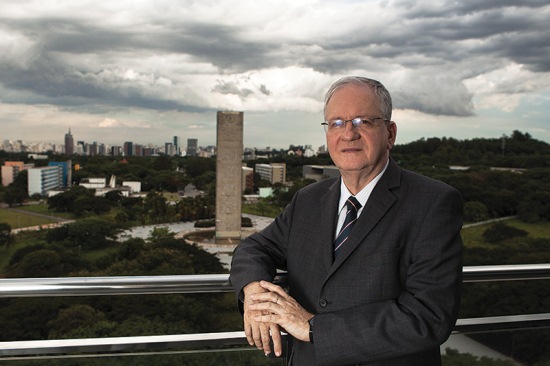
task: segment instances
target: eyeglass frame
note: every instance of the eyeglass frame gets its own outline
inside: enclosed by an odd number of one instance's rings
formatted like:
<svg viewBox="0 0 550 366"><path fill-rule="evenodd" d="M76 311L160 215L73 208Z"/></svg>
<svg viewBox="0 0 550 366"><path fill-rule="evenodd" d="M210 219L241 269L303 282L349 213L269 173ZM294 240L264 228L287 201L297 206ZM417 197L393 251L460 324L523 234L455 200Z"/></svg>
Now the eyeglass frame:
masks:
<svg viewBox="0 0 550 366"><path fill-rule="evenodd" d="M332 131L340 131L340 133L344 131L346 126L347 122L351 122L353 127L360 128L362 125L370 129L376 126L374 121L380 119L388 123L392 121L382 117L371 117L370 119L363 117L356 117L356 118L345 120L337 118L330 121L325 121L320 124L323 126L327 134ZM337 121L342 122L343 128L335 130L331 129L331 128Z"/></svg>

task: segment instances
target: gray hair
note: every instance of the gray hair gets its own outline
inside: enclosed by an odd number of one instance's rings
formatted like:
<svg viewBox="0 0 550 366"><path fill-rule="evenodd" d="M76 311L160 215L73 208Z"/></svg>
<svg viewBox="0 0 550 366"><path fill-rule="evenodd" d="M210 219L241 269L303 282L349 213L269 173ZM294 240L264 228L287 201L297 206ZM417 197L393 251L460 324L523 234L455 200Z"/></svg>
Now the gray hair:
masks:
<svg viewBox="0 0 550 366"><path fill-rule="evenodd" d="M354 76L348 76L340 79L333 83L325 95L324 114L326 117L327 106L331 98L337 90L349 84L353 84L361 86L366 86L372 88L372 89L379 100L380 110L382 117L388 120L391 120L392 110L392 100L389 91L385 88L383 84L378 81L364 77Z"/></svg>

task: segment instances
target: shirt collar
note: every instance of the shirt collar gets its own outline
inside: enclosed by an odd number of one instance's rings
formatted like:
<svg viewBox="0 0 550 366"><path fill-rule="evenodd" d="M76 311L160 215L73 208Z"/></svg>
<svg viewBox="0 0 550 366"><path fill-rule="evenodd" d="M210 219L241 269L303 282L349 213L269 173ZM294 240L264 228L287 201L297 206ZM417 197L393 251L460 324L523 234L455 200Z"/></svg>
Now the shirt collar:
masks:
<svg viewBox="0 0 550 366"><path fill-rule="evenodd" d="M358 201L361 205L358 215L360 214L374 188L386 170L389 164L389 158L384 168L380 173L359 192L355 196ZM338 209L338 213L340 213L344 206L348 198L353 195L349 191L341 178L340 198L339 203Z"/></svg>

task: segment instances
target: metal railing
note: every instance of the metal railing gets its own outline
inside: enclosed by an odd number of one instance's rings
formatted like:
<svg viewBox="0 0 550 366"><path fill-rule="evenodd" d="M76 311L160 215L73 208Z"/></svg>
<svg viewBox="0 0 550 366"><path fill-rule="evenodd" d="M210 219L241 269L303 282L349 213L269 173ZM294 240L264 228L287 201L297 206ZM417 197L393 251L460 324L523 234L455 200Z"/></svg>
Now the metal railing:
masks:
<svg viewBox="0 0 550 366"><path fill-rule="evenodd" d="M0 298L70 296L192 293L233 292L227 273L207 275L106 277L29 278L19 279L0 279ZM172 335L74 339L0 342L0 360L12 360L26 358L71 357L71 354L83 354L108 355L133 354L137 351L166 350L184 348L199 348L207 346L221 346L248 345L243 331L231 332ZM507 265L463 267L463 282L474 282L550 279L550 264L532 264L528 265ZM550 313L463 319L458 319L454 333L468 333L500 330L511 330L550 327ZM277 278L277 283L284 283L287 277L283 274Z"/></svg>

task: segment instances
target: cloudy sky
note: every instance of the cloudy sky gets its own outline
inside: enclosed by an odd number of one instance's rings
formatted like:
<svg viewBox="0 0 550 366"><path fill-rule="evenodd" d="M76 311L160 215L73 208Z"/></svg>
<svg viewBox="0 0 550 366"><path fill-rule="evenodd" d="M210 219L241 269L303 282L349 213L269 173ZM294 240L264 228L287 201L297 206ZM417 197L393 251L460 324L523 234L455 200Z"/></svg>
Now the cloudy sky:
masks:
<svg viewBox="0 0 550 366"><path fill-rule="evenodd" d="M398 143L406 143L423 137L496 138L516 130L530 133L534 138L550 142L550 9L549 0L465 0L461 1L359 0L234 0L230 1L118 0L65 0L51 1L1 0L0 5L0 139L63 143L63 136L70 127L76 140L121 144L126 142L162 144L176 135L182 139L199 138L199 145L215 144L216 110L245 111L244 146L285 148L290 144L310 144L316 147L324 143L322 103L325 90L337 78L352 74L374 78L384 83L394 97L394 119L398 126Z"/></svg>

